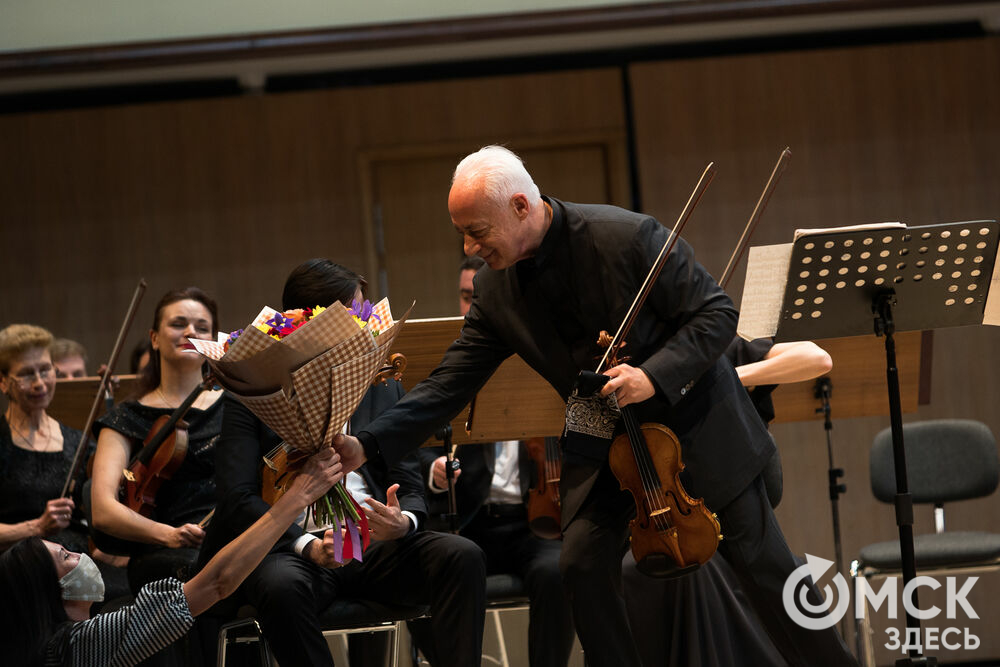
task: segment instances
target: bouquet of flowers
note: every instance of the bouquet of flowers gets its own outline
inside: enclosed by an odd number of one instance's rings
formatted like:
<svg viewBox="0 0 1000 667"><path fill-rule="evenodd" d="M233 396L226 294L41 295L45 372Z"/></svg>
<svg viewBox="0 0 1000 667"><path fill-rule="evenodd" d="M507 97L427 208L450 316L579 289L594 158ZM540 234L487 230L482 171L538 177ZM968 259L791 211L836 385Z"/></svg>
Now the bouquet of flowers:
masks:
<svg viewBox="0 0 1000 667"><path fill-rule="evenodd" d="M188 339L210 365L219 384L224 387L283 439L283 447L290 449L289 460L301 459L330 444L356 409L383 362L409 311L398 321L392 318L388 300L384 299L375 305L355 301L349 309L340 304L279 312L266 306L247 327L228 334L220 333L217 341ZM341 481L311 508L316 525L333 525L337 560L360 559L369 541L366 516Z"/></svg>

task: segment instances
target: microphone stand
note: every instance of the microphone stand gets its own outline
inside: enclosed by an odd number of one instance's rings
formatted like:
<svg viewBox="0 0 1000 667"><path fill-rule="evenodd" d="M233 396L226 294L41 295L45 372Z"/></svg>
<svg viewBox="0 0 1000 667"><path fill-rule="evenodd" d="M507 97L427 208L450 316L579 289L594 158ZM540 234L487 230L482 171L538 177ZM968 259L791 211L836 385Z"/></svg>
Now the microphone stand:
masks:
<svg viewBox="0 0 1000 667"><path fill-rule="evenodd" d="M843 564L839 509L839 495L846 492L846 485L839 482L840 478L844 476L844 469L834 467L832 443L832 428L830 399L832 394L832 383L829 377L825 376L818 379L815 384L814 396L822 401L822 406L816 409L817 414L822 413L824 417L824 427L826 436L828 459L828 485L831 504L836 569L837 573L843 573ZM846 616L840 623L842 636L847 637Z"/></svg>

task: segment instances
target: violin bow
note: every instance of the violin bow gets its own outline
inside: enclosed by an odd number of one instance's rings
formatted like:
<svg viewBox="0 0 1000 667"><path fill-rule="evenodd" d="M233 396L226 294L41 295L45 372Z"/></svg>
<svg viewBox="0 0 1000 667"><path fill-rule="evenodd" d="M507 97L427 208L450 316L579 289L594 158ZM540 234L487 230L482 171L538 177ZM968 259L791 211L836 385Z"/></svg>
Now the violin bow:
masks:
<svg viewBox="0 0 1000 667"><path fill-rule="evenodd" d="M768 181L734 250L719 282L720 285L724 290L741 260L762 213L767 204L776 185L787 166L787 161L791 154L790 150L787 146L782 152L772 171Z"/></svg>
<svg viewBox="0 0 1000 667"><path fill-rule="evenodd" d="M714 162L710 162L705 169L674 226L668 238L652 266L614 337L608 347L595 372L601 373L609 359L627 335L636 316L647 296L650 288L658 277L667 257L673 248L685 224L707 188L713 179L716 173Z"/></svg>
<svg viewBox="0 0 1000 667"><path fill-rule="evenodd" d="M106 393L112 374L125 338L133 320L139 304L147 286L146 281L141 278L133 294L132 300L106 366L106 370L102 377L92 406L83 430L81 441L74 456L73 461L61 492L60 497L66 497L72 494L75 489L75 479L85 459L84 454L87 449L87 444L91 428L96 418L99 406Z"/></svg>

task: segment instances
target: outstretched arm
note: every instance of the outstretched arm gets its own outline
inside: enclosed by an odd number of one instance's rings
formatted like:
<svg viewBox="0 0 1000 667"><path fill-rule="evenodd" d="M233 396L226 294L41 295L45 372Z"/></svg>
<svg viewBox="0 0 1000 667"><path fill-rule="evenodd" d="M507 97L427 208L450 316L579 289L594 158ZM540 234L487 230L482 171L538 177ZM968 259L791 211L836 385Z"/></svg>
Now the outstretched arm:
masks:
<svg viewBox="0 0 1000 667"><path fill-rule="evenodd" d="M184 585L184 589L191 615L197 616L222 599L232 594L269 551L289 526L305 508L324 494L343 477L342 468L339 455L331 448L326 448L310 458L289 489L268 511L247 530L216 554L199 573Z"/></svg>

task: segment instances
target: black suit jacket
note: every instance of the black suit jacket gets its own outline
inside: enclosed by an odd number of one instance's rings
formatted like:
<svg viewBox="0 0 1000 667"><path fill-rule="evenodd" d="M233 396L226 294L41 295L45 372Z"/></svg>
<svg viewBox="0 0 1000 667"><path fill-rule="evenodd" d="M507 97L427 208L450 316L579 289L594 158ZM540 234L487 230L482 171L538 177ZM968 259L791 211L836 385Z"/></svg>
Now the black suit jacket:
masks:
<svg viewBox="0 0 1000 667"><path fill-rule="evenodd" d="M595 368L593 341L600 330L615 332L670 233L653 218L610 206L575 204L547 198L553 209L553 221L536 255L500 272L483 267L476 275L473 302L458 340L447 351L440 365L395 407L357 434L369 459L380 459L390 465L421 443L434 429L458 413L507 356L518 354L565 398L572 392L579 370ZM687 468L682 478L691 495L704 497L710 509L721 509L758 475L775 448L728 360L720 357L734 336L738 313L727 295L695 260L690 246L681 238L667 260L633 326L625 352L651 379L657 395L636 407L640 421L655 421L669 426L680 439ZM606 460L606 453L564 451L562 479L564 527L579 509Z"/></svg>
<svg viewBox="0 0 1000 667"><path fill-rule="evenodd" d="M216 447L216 483L219 502L215 514L208 528L200 559L202 563L244 531L266 512L269 506L260 496L262 458L281 442L280 438L240 402L227 393L225 398L222 433ZM425 521L427 512L419 463L415 455L402 458L388 475L382 467L362 466L359 470L374 498L385 503L387 487L394 483L400 484L397 496L402 510L411 511L417 518L420 525ZM350 420L351 432L357 432L397 402L403 394L402 386L393 379L386 383L373 386L367 392ZM272 551L291 551L293 542L305 533L300 526L293 524L277 542Z"/></svg>

